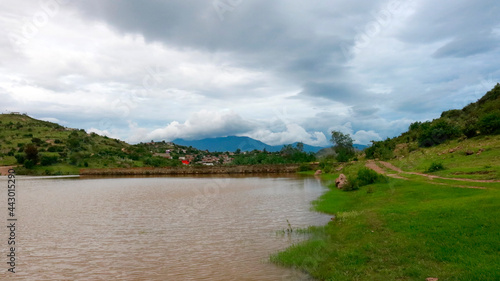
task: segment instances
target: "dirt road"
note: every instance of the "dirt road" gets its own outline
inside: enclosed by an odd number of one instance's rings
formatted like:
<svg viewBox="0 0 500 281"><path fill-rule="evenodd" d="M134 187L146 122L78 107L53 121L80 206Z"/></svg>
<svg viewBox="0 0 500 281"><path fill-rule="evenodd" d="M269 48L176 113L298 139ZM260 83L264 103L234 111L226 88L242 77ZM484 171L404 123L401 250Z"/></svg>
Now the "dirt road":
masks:
<svg viewBox="0 0 500 281"><path fill-rule="evenodd" d="M0 166L0 176L4 176L9 174L8 173L9 169L16 167L14 166Z"/></svg>
<svg viewBox="0 0 500 281"><path fill-rule="evenodd" d="M500 182L500 180L478 180L458 178L449 178L437 176L414 172L406 172L395 166L390 163L382 161L376 161L370 160L364 165L368 168L373 170L378 173L385 175L389 177L401 179L408 180L407 178L400 176L400 174L406 174L417 175L426 177L430 180L435 179L441 179L457 181L468 182L479 182L483 183L490 182L488 183L495 182ZM440 183L432 182L435 184L443 185L464 188L486 189L484 187L470 186L459 185L444 183ZM386 168L397 173L398 174L389 173L383 168L377 164L379 163Z"/></svg>

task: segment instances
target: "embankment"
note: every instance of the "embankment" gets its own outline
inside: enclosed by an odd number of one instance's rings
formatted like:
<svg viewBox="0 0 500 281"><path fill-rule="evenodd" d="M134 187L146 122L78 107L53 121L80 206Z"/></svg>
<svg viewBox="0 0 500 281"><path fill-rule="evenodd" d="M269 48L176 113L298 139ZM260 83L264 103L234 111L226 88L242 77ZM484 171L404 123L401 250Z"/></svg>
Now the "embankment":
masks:
<svg viewBox="0 0 500 281"><path fill-rule="evenodd" d="M179 175L202 174L248 174L271 173L296 173L300 165L296 164L285 164L283 165L251 165L229 166L194 166L172 167L168 167L156 168L152 167L132 168L120 168L98 169L80 169L80 175Z"/></svg>

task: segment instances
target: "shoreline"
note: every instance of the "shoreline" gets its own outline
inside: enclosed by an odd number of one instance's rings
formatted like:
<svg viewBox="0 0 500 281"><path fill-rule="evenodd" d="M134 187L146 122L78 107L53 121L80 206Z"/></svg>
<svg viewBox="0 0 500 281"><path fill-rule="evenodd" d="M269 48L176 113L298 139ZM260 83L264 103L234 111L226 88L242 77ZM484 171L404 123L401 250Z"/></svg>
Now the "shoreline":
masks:
<svg viewBox="0 0 500 281"><path fill-rule="evenodd" d="M185 175L208 174L261 174L270 173L275 174L284 173L288 174L297 172L299 168L300 164L275 164L273 165L249 165L227 166L195 166L173 167L165 167L159 168L151 167L129 168L118 168L96 169L81 169L79 174L83 176L102 175Z"/></svg>

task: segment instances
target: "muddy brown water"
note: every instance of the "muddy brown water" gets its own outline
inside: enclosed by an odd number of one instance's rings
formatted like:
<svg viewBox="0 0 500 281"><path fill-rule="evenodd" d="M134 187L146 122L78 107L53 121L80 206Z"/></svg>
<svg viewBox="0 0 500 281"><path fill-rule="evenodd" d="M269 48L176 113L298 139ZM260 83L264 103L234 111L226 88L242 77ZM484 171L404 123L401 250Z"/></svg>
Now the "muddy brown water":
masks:
<svg viewBox="0 0 500 281"><path fill-rule="evenodd" d="M249 177L185 177L32 179L18 177L16 199L16 274L8 273L7 256L2 254L0 265L0 280L309 280L308 276L294 270L277 266L269 262L269 255L303 239L304 235L287 235L278 232L288 227L287 219L293 228L327 224L329 216L311 211L311 201L317 199L326 189L317 179L294 176L253 176ZM0 180L1 187L0 219L7 224L7 180L3 176ZM7 232L4 227L0 241L1 253L7 253Z"/></svg>

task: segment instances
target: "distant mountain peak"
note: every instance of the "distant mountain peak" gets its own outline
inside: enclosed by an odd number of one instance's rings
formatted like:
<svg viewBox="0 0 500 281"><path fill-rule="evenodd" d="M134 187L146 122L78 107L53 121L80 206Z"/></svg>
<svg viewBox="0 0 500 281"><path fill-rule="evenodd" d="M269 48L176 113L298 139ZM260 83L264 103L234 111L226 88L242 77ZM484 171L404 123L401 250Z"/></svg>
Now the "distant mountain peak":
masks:
<svg viewBox="0 0 500 281"><path fill-rule="evenodd" d="M201 150L218 151L222 152L227 151L233 152L240 148L241 151L264 150L272 152L280 151L284 145L277 145L275 146L269 145L261 141L245 136L227 136L225 137L207 138L199 140L192 140L176 139L171 141L179 145L187 146L191 146ZM316 152L324 148L324 147L313 146L304 144L304 151L317 153ZM291 145L296 146L297 142Z"/></svg>

